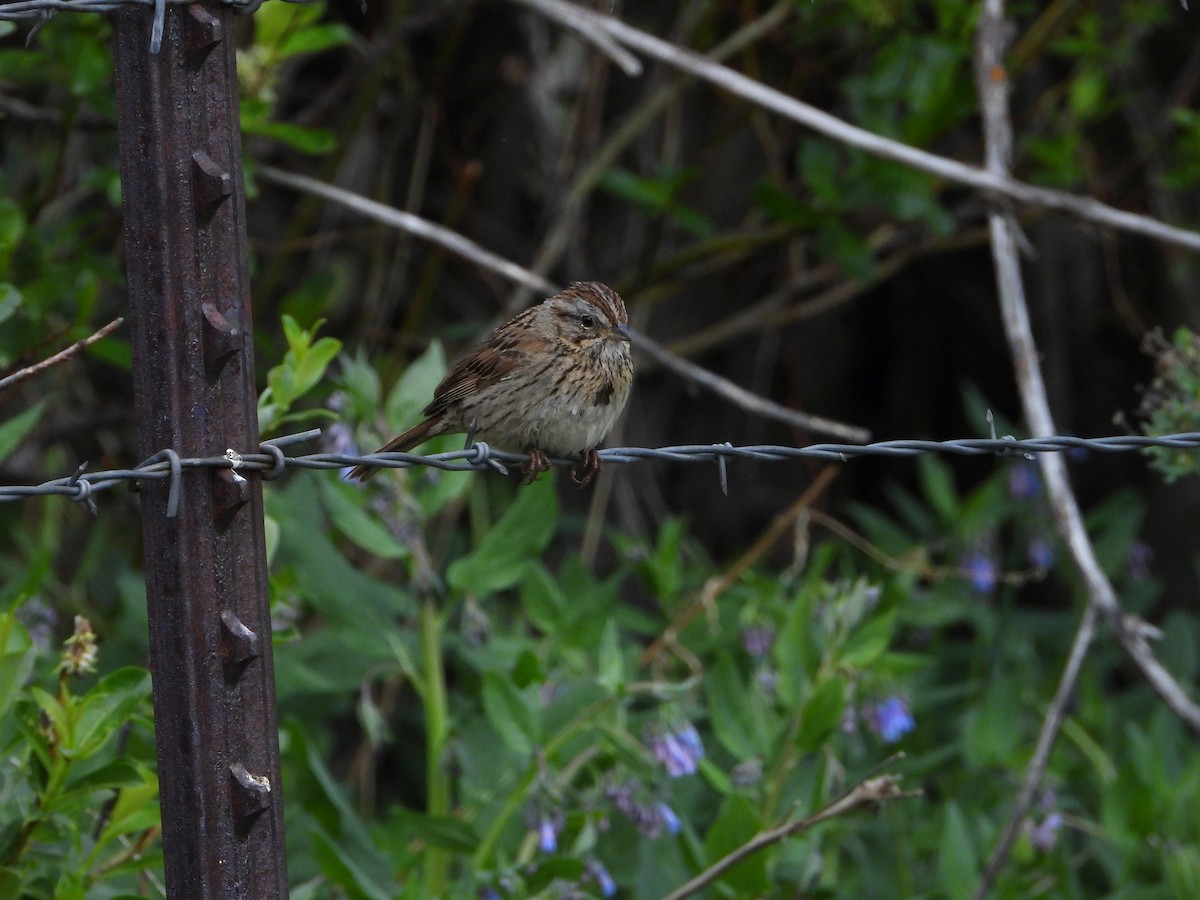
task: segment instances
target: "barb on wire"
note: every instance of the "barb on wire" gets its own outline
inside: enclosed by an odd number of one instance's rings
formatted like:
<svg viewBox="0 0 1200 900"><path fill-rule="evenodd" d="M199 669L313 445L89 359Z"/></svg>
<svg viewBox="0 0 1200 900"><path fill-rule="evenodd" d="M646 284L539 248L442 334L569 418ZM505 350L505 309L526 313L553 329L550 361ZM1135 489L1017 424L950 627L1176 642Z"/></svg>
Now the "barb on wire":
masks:
<svg viewBox="0 0 1200 900"><path fill-rule="evenodd" d="M364 454L322 453L286 457L281 448L319 438L319 428L264 441L258 452L247 453L231 450L217 457L181 458L174 450L164 449L131 469L116 469L85 474L81 466L74 474L37 485L0 485L0 503L32 496L60 495L90 503L94 493L129 481L170 479L167 516L177 512L180 480L184 471L202 468L263 472L268 480L278 477L288 469L342 469L359 465L403 469L425 466L445 471L472 471L495 470L505 474L510 466L527 462L528 456L496 450L481 442L463 450L427 455L393 452ZM727 482L727 464L735 459L765 462L812 459L842 462L861 457L912 457L933 453L997 457L1078 450L1113 453L1156 447L1200 451L1200 431L1157 436L1124 435L1089 438L1058 436L1031 439L997 438L970 438L941 441L895 440L864 444L821 443L800 447L773 445L691 444L656 448L626 447L599 450L602 461L613 464L652 460L672 462L716 462L723 490ZM576 466L578 458L551 458L553 466Z"/></svg>

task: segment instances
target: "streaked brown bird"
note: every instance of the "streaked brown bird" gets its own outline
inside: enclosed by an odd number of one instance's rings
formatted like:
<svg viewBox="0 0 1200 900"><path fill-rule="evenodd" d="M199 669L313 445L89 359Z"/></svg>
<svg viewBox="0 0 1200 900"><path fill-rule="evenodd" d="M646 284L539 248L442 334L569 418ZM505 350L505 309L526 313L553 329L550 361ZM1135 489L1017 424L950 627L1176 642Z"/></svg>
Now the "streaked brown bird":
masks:
<svg viewBox="0 0 1200 900"><path fill-rule="evenodd" d="M551 467L548 457L583 454L572 475L581 486L591 482L602 465L596 448L613 426L626 405L634 374L626 309L620 295L600 282L580 282L528 309L493 331L476 349L454 366L435 389L433 400L422 412L426 419L390 441L377 452L408 451L432 437L464 432L498 450L530 455L522 470L527 482ZM356 466L348 477L366 480L378 467Z"/></svg>

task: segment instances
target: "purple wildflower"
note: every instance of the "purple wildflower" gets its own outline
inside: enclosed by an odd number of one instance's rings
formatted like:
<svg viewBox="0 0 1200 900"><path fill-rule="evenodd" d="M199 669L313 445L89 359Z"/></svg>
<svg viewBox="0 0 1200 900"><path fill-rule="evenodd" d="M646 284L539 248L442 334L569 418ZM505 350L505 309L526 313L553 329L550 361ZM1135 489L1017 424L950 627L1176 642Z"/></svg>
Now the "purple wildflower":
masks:
<svg viewBox="0 0 1200 900"><path fill-rule="evenodd" d="M1062 816L1057 812L1051 812L1036 826L1028 819L1026 823L1026 829L1031 845L1040 852L1048 852L1056 846L1059 832L1063 823Z"/></svg>
<svg viewBox="0 0 1200 900"><path fill-rule="evenodd" d="M667 832L673 835L678 833L681 827L681 823L678 817L671 807L663 802L661 802L656 805L655 809Z"/></svg>
<svg viewBox="0 0 1200 900"><path fill-rule="evenodd" d="M1035 537L1030 540L1027 547L1027 558L1031 566L1039 570L1045 570L1050 568L1054 561L1054 553L1050 542L1041 537Z"/></svg>
<svg viewBox="0 0 1200 900"><path fill-rule="evenodd" d="M991 594L995 588L999 578L998 566L994 558L984 551L975 550L967 558L964 565L970 585L975 592L984 595Z"/></svg>
<svg viewBox="0 0 1200 900"><path fill-rule="evenodd" d="M894 695L875 705L867 711L867 719L868 727L877 734L887 743L895 743L916 727L907 699Z"/></svg>
<svg viewBox="0 0 1200 900"><path fill-rule="evenodd" d="M698 767L699 760L704 756L704 750L699 735L690 723L686 723L676 731L666 731L658 734L650 741L650 748L654 756L664 767L670 777L679 777L695 773Z"/></svg>
<svg viewBox="0 0 1200 900"><path fill-rule="evenodd" d="M768 625L751 625L744 628L741 633L742 646L751 657L760 658L766 656L771 650L774 644L776 636L775 629Z"/></svg>
<svg viewBox="0 0 1200 900"><path fill-rule="evenodd" d="M1012 466L1009 470L1008 487L1010 496L1015 500L1022 501L1035 499L1041 492L1041 482L1036 465L1027 461L1020 461Z"/></svg>
<svg viewBox="0 0 1200 900"><path fill-rule="evenodd" d="M671 807L661 800L654 798L636 778L620 782L611 782L604 787L604 794L617 810L627 817L640 833L652 840L660 836L664 829L673 834L677 833L681 824L678 817Z"/></svg>
<svg viewBox="0 0 1200 900"><path fill-rule="evenodd" d="M764 667L759 669L755 674L755 682L762 691L768 695L773 695L778 688L779 678L778 672L771 668Z"/></svg>
<svg viewBox="0 0 1200 900"><path fill-rule="evenodd" d="M1138 540L1132 543L1129 549L1127 557L1127 569L1130 579L1139 582L1147 581L1151 576L1150 564L1154 554L1151 548L1145 542Z"/></svg>
<svg viewBox="0 0 1200 900"><path fill-rule="evenodd" d="M537 829L539 849L544 853L550 854L557 850L558 842L558 828L551 816L545 815L539 821Z"/></svg>
<svg viewBox="0 0 1200 900"><path fill-rule="evenodd" d="M595 881L603 897L613 897L617 891L617 886L605 866L595 857L589 857L586 866L587 875Z"/></svg>

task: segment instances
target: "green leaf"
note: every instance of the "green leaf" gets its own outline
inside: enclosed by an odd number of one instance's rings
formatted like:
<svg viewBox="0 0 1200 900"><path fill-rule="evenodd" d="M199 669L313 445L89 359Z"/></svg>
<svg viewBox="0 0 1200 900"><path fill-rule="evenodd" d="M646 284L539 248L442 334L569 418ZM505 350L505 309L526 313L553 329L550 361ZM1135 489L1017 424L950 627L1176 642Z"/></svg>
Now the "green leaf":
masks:
<svg viewBox="0 0 1200 900"><path fill-rule="evenodd" d="M855 631L846 642L839 655L840 664L851 669L864 669L870 667L886 650L891 640L896 619L894 610L876 615Z"/></svg>
<svg viewBox="0 0 1200 900"><path fill-rule="evenodd" d="M137 785L122 789L112 809L103 833L97 843L102 845L123 834L145 831L158 826L160 819L160 812L158 800L158 780L156 774L146 766L138 765L139 781Z"/></svg>
<svg viewBox="0 0 1200 900"><path fill-rule="evenodd" d="M710 866L747 842L760 831L760 823L754 806L748 798L738 793L730 793L725 796L716 819L705 836L705 859ZM726 871L718 880L746 896L765 896L771 893L767 874L768 852L757 852Z"/></svg>
<svg viewBox="0 0 1200 900"><path fill-rule="evenodd" d="M102 679L80 701L74 732L72 745L63 748L65 753L73 753L85 756L92 754L108 741L141 703L148 698L150 691L150 675L147 670L132 666L116 670Z"/></svg>
<svg viewBox="0 0 1200 900"><path fill-rule="evenodd" d="M509 588L520 582L553 536L557 522L557 502L552 478L545 478L521 489L517 499L488 532L472 552L452 563L447 570L447 582L456 590L482 596Z"/></svg>
<svg viewBox="0 0 1200 900"><path fill-rule="evenodd" d="M410 831L427 844L466 854L474 853L480 842L480 837L470 824L458 819L447 817L432 816L400 806L396 806L391 817L402 827Z"/></svg>
<svg viewBox="0 0 1200 900"><path fill-rule="evenodd" d="M288 57L304 53L314 53L349 43L351 39L351 32L347 27L339 23L323 24L297 30L286 36L279 46L280 57Z"/></svg>
<svg viewBox="0 0 1200 900"><path fill-rule="evenodd" d="M10 318L20 307L23 302L23 296L16 286L8 282L0 282L0 324Z"/></svg>
<svg viewBox="0 0 1200 900"><path fill-rule="evenodd" d="M527 757L539 742L537 712L536 708L524 693L518 691L504 678L494 673L485 673L482 693L484 709L492 725L510 748Z"/></svg>
<svg viewBox="0 0 1200 900"><path fill-rule="evenodd" d="M965 820L957 803L951 800L947 802L937 857L938 874L944 895L951 900L970 897L978 880L978 865Z"/></svg>
<svg viewBox="0 0 1200 900"><path fill-rule="evenodd" d="M730 653L722 651L715 664L705 675L704 683L711 724L719 742L740 761L748 759L758 753L758 745L746 687Z"/></svg>
<svg viewBox="0 0 1200 900"><path fill-rule="evenodd" d="M445 375L447 367L445 355L441 343L435 340L429 345L428 349L409 365L397 381L388 397L385 409L385 419L392 430L400 432L414 425L420 417L420 413L432 400L434 389Z"/></svg>
<svg viewBox="0 0 1200 900"><path fill-rule="evenodd" d="M323 337L316 341L297 361L294 373L297 397L307 393L321 381L327 367L341 350L341 342L331 337Z"/></svg>
<svg viewBox="0 0 1200 900"><path fill-rule="evenodd" d="M376 519L361 507L363 493L352 486L334 478L325 478L318 483L323 504L336 528L346 537L362 549L382 559L395 559L408 558L410 550L402 544Z"/></svg>
<svg viewBox="0 0 1200 900"><path fill-rule="evenodd" d="M348 895L356 900L392 900L394 886L385 887L373 878L363 865L340 843L335 841L323 830L317 827L310 832L313 849L313 855L324 873L332 883L344 889Z"/></svg>
<svg viewBox="0 0 1200 900"><path fill-rule="evenodd" d="M559 631L566 617L566 599L562 590L545 567L535 562L529 568L521 583L521 605L529 619L537 628L548 634L554 634Z"/></svg>
<svg viewBox="0 0 1200 900"><path fill-rule="evenodd" d="M846 683L842 678L834 676L822 681L806 699L802 712L800 729L797 738L797 746L803 751L815 751L839 724L845 707Z"/></svg>
<svg viewBox="0 0 1200 900"><path fill-rule="evenodd" d="M812 608L817 593L813 588L803 587L790 605L785 623L778 635L773 651L780 675L779 689L781 699L789 706L797 702L800 693L816 674L820 661L820 651L817 645Z"/></svg>
<svg viewBox="0 0 1200 900"><path fill-rule="evenodd" d="M956 518L960 503L949 466L943 461L933 456L928 455L918 458L918 471L924 495L945 523L953 523Z"/></svg>
<svg viewBox="0 0 1200 900"><path fill-rule="evenodd" d="M274 139L299 152L315 156L329 154L337 145L336 137L330 130L296 125L291 123L266 121L243 115L241 122L243 132Z"/></svg>
<svg viewBox="0 0 1200 900"><path fill-rule="evenodd" d="M140 785L144 780L142 768L133 760L123 758L115 759L67 784L67 790L78 793L90 793L98 790L123 788Z"/></svg>
<svg viewBox="0 0 1200 900"><path fill-rule="evenodd" d="M598 651L597 682L611 694L615 694L623 684L625 676L623 659L616 620L609 619L606 623Z"/></svg>
<svg viewBox="0 0 1200 900"><path fill-rule="evenodd" d="M41 400L27 410L0 424L0 460L6 459L24 439L35 426L45 406L46 400Z"/></svg>

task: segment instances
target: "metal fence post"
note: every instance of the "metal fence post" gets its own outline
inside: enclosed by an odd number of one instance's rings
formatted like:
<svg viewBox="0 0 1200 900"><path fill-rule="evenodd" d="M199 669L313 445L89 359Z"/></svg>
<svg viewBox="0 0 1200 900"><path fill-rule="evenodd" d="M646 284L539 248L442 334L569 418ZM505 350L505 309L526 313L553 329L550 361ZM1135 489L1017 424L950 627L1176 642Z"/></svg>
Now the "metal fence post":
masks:
<svg viewBox="0 0 1200 900"><path fill-rule="evenodd" d="M167 7L160 53L150 54L153 9L128 7L115 13L115 55L120 155L139 454L144 458L165 447L191 457L258 450L258 437L232 11L216 2ZM178 516L167 518L167 482L143 481L141 493L167 895L188 900L285 897L287 887L260 475L206 468L183 472Z"/></svg>

